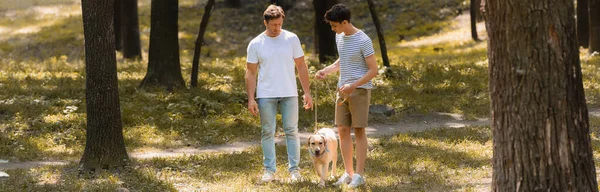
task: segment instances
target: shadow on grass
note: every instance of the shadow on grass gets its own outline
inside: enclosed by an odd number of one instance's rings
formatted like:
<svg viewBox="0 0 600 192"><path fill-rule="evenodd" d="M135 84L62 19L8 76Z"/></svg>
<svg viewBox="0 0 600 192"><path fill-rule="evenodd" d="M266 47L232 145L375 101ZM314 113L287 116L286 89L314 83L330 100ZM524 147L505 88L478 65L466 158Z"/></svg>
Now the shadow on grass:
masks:
<svg viewBox="0 0 600 192"><path fill-rule="evenodd" d="M456 144L463 142L475 142L482 145L489 141L492 141L492 132L491 127L487 126L468 126L470 127L458 128L440 128L429 131L423 132L413 133L409 133L410 137L416 138L431 139L445 143Z"/></svg>
<svg viewBox="0 0 600 192"><path fill-rule="evenodd" d="M117 188L126 188L132 191L177 191L170 183L157 179L154 174L143 170L139 170L132 168L127 168L119 173L112 173L103 171L93 176L78 176L77 164L73 163L65 166L46 166L28 170L19 169L5 171L11 176L0 180L0 189L8 191L116 191Z"/></svg>
<svg viewBox="0 0 600 192"><path fill-rule="evenodd" d="M387 83L383 84L377 85L377 89L372 92L373 98L371 103L386 103L397 109L404 109L413 108L421 112L441 112L462 113L468 118L488 116L489 112L489 104L487 67L476 63L480 60L484 60L483 55L478 53L476 56L469 56L459 57L454 54L446 54L442 55L432 54L423 54L415 53L424 57L412 56L409 61L396 62L392 64L391 70L393 71L392 75L387 79ZM398 93L390 96L389 93Z"/></svg>
<svg viewBox="0 0 600 192"><path fill-rule="evenodd" d="M388 139L380 139L381 143L379 143L371 154L367 161L366 174L371 177L369 187L374 191L446 191L462 187L468 183L463 184L452 180L452 177L457 177L452 173L459 172L463 169L478 169L482 167L491 165L491 159L477 157L465 152L436 147L440 143L434 144L425 142L421 143L414 138L420 138L413 134L394 136ZM445 137L441 142L442 145L452 145ZM427 134L436 132L425 132Z"/></svg>

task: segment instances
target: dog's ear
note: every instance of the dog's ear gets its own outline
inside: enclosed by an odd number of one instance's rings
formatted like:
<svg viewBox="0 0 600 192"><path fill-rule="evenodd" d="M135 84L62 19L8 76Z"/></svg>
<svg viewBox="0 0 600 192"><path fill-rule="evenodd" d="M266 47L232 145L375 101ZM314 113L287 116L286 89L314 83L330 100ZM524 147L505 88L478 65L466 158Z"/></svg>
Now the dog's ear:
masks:
<svg viewBox="0 0 600 192"><path fill-rule="evenodd" d="M309 136L307 140L307 145L310 146L310 141L311 143L312 136Z"/></svg>
<svg viewBox="0 0 600 192"><path fill-rule="evenodd" d="M324 137L326 136L320 135L321 136L324 143L324 146L327 146L327 139Z"/></svg>

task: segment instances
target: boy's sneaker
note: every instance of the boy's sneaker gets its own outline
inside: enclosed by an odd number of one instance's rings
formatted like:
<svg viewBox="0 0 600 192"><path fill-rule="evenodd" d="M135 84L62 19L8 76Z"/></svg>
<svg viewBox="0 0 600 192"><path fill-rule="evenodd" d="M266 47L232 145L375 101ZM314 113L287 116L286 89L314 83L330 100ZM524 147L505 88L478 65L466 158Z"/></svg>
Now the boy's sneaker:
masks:
<svg viewBox="0 0 600 192"><path fill-rule="evenodd" d="M290 177L291 182L294 182L301 181L302 177L299 171L298 170L294 170L290 172L291 178Z"/></svg>
<svg viewBox="0 0 600 192"><path fill-rule="evenodd" d="M348 184L352 181L352 177L351 177L346 173L344 173L339 179L338 181L333 184L333 185L338 186L342 185L343 184Z"/></svg>
<svg viewBox="0 0 600 192"><path fill-rule="evenodd" d="M365 184L365 178L360 175L355 173L352 177L352 180L348 186L350 188L356 188L360 186Z"/></svg>
<svg viewBox="0 0 600 192"><path fill-rule="evenodd" d="M273 172L269 171L265 171L261 179L262 182L270 182L275 179L275 176Z"/></svg>

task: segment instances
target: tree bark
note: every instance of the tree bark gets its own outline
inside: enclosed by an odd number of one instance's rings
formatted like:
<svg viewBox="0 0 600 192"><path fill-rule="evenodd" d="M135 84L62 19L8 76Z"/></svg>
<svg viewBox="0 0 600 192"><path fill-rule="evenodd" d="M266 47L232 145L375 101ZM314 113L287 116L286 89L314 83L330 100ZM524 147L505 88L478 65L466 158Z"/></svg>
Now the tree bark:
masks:
<svg viewBox="0 0 600 192"><path fill-rule="evenodd" d="M339 2L336 0L313 0L313 5L315 12L315 30L317 46L316 50L319 56L319 61L323 63L335 59L337 56L335 37L335 32L332 31L330 26L324 19L325 12Z"/></svg>
<svg viewBox="0 0 600 192"><path fill-rule="evenodd" d="M590 29L589 36L589 53L600 52L600 0L590 0L588 1L589 9L589 31Z"/></svg>
<svg viewBox="0 0 600 192"><path fill-rule="evenodd" d="M178 0L151 0L151 29L150 34L149 57L147 74L140 85L140 88L157 85L164 86L170 91L177 87L185 87L185 83L182 76L180 62L178 39L178 27L177 23L178 19Z"/></svg>
<svg viewBox="0 0 600 192"><path fill-rule="evenodd" d="M479 0L470 0L470 12L471 30L471 35L473 40L477 42L478 42L482 41L478 38L477 29L477 18L479 10L480 2Z"/></svg>
<svg viewBox="0 0 600 192"><path fill-rule="evenodd" d="M122 3L122 20L123 26L122 25L123 46L123 57L127 59L133 59L137 60L141 59L141 48L139 28L138 13L137 0L120 0Z"/></svg>
<svg viewBox="0 0 600 192"><path fill-rule="evenodd" d="M201 22L200 27L197 38L195 43L195 47L193 61L192 65L191 82L191 87L196 87L197 85L198 76L199 62L202 44L203 44L203 37L207 27L211 13L214 7L215 1L216 0L208 0L207 4L206 4L203 16Z"/></svg>
<svg viewBox="0 0 600 192"><path fill-rule="evenodd" d="M122 5L121 0L114 0L114 15L113 20L114 30L115 46L115 50L120 51L121 51L123 46L122 41L122 33L121 27L122 29Z"/></svg>
<svg viewBox="0 0 600 192"><path fill-rule="evenodd" d="M589 22L588 4L588 0L577 0L577 31L579 43L579 46L584 46L582 47L586 48L589 46Z"/></svg>
<svg viewBox="0 0 600 192"><path fill-rule="evenodd" d="M126 165L129 161L128 155L125 148L122 127L119 99L117 77L116 57L114 52L115 48L113 21L113 11L114 1L110 0L102 1L82 0L82 11L85 43L86 79L86 108L87 116L86 143L84 152L80 162L80 170L86 171L119 167Z"/></svg>
<svg viewBox="0 0 600 192"><path fill-rule="evenodd" d="M589 130L588 114L582 81L582 76L576 34L573 0L520 0L507 2L503 0L486 0L485 6L486 24L488 34L489 82L491 101L491 112L493 135L493 168L492 191L598 191Z"/></svg>
<svg viewBox="0 0 600 192"><path fill-rule="evenodd" d="M380 46L382 56L383 64L389 70L385 72L387 72L391 69L390 66L389 59L387 53L387 49L382 28L374 6L373 0L367 0L370 12L377 31L378 38Z"/></svg>

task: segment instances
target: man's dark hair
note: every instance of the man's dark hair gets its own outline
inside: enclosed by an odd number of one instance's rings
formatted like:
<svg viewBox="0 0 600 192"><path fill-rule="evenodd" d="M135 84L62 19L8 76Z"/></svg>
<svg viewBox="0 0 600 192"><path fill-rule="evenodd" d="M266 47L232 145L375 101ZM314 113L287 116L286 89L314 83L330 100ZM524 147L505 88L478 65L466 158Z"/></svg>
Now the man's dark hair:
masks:
<svg viewBox="0 0 600 192"><path fill-rule="evenodd" d="M351 11L350 10L346 5L342 4L337 4L333 6L327 11L326 10L325 17L324 15L326 21L336 22L340 23L346 20L349 22L350 22L351 15Z"/></svg>
<svg viewBox="0 0 600 192"><path fill-rule="evenodd" d="M273 4L273 5L268 6L266 10L264 11L263 16L265 21L267 21L267 23L271 20L282 18L285 19L285 15L283 9L279 6Z"/></svg>

